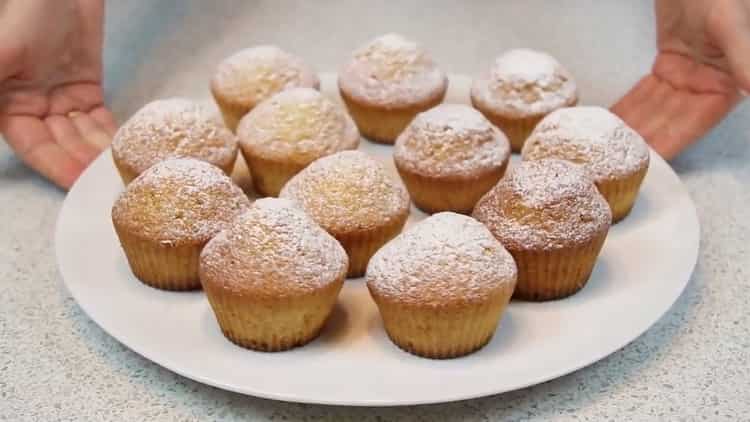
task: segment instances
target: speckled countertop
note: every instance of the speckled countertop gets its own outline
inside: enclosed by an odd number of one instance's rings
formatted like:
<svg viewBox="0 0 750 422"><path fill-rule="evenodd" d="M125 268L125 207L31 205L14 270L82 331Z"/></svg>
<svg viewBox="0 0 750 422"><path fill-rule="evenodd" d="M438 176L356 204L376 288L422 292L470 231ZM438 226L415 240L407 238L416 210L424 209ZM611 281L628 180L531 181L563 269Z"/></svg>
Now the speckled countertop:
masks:
<svg viewBox="0 0 750 422"><path fill-rule="evenodd" d="M441 405L376 409L290 404L248 397L205 386L167 371L126 349L86 317L67 292L57 271L53 251L53 230L64 195L18 162L4 144L0 144L0 410L0 420L23 421L84 420L334 420L338 421L427 420L750 420L750 283L748 275L750 222L750 104L745 103L705 139L672 163L695 200L702 226L700 259L688 288L667 315L636 341L596 364L572 374L538 386L493 397ZM654 28L650 1L477 1L458 6L449 1L399 2L383 8L376 2L231 1L167 0L157 1L109 1L105 59L108 99L120 121L153 96L178 95L205 96L211 68L222 57L242 47L264 42L274 42L298 53L321 70L333 70L353 47L377 34L396 30L425 43L449 72L474 73L496 53L513 45L546 49L560 58L580 80L584 102L610 104L647 69L653 54Z"/></svg>

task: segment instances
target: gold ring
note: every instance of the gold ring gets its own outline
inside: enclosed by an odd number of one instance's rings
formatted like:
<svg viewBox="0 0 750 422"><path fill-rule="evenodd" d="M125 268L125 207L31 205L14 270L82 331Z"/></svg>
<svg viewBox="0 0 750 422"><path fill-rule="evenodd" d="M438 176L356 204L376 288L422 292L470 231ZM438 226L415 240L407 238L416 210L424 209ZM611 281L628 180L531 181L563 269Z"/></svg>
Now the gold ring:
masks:
<svg viewBox="0 0 750 422"><path fill-rule="evenodd" d="M67 113L67 117L71 118L75 118L77 116L81 114L81 112L76 110L75 110Z"/></svg>

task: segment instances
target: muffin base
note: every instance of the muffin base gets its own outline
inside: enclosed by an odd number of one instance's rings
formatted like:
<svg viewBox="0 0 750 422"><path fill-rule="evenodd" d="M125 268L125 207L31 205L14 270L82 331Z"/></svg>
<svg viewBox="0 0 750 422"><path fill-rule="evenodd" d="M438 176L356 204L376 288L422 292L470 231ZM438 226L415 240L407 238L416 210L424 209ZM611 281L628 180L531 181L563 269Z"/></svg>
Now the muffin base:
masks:
<svg viewBox="0 0 750 422"><path fill-rule="evenodd" d="M517 264L518 270L518 279L513 298L529 301L545 301L559 299L572 295L584 287L589 279L608 232L604 231L585 244L578 246L556 250L548 250L537 251L508 249Z"/></svg>
<svg viewBox="0 0 750 422"><path fill-rule="evenodd" d="M160 289L181 291L186 290L195 290L201 287L199 279L199 257L204 244L192 244L172 246L167 246L138 238L118 229L115 224L115 229L119 238L132 272L140 281L149 286Z"/></svg>
<svg viewBox="0 0 750 422"><path fill-rule="evenodd" d="M509 283L485 303L464 303L437 307L400 303L379 296L371 289L371 294L380 311L386 332L393 343L403 350L421 357L440 359L454 358L467 355L480 349L490 341L496 330L501 317L513 293L513 284Z"/></svg>
<svg viewBox="0 0 750 422"><path fill-rule="evenodd" d="M319 335L332 312L344 280L343 275L331 283L309 294L295 297L259 297L248 293L239 295L203 279L203 287L223 335L230 341L238 346L258 351L273 352L286 350L309 343Z"/></svg>
<svg viewBox="0 0 750 422"><path fill-rule="evenodd" d="M296 164L286 163L270 160L249 154L242 150L243 156L250 169L254 188L257 193L263 196L277 197L285 184L295 175L306 167Z"/></svg>
<svg viewBox="0 0 750 422"><path fill-rule="evenodd" d="M401 232L409 215L408 211L403 215L391 220L388 224L380 226L370 230L345 233L328 232L337 239L345 250L348 256L349 262L347 277L360 277L364 275L370 259L382 246Z"/></svg>
<svg viewBox="0 0 750 422"><path fill-rule="evenodd" d="M393 144L398 136L409 124L418 113L425 111L443 102L447 89L438 95L423 102L406 107L390 109L385 109L360 103L340 90L341 97L352 118L363 136L375 142L386 144Z"/></svg>
<svg viewBox="0 0 750 422"><path fill-rule="evenodd" d="M474 178L461 179L441 177L427 177L409 171L396 164L397 169L415 205L423 211L430 214L445 211L450 211L465 214L470 214L478 200L488 191L497 184L504 174L507 168L509 160L506 160L500 168Z"/></svg>
<svg viewBox="0 0 750 422"><path fill-rule="evenodd" d="M484 115L490 122L501 130L507 137L510 142L512 151L516 153L520 153L526 141L536 126L547 114L536 115L525 117L518 117L518 118L503 116L483 107L472 97L472 105ZM565 106L567 107L575 106L578 102L576 98L575 100Z"/></svg>
<svg viewBox="0 0 750 422"><path fill-rule="evenodd" d="M127 166L119 162L113 156L113 161L118 172L123 182L126 186L136 178L139 174L132 170ZM209 163L218 167L225 173L230 177L234 169L236 160L236 154L235 157L229 161L226 165L222 166L214 163Z"/></svg>
<svg viewBox="0 0 750 422"><path fill-rule="evenodd" d="M624 179L618 180L607 180L596 183L597 187L608 203L612 211L613 220L613 224L623 220L631 211L635 203L641 184L647 173L648 167L647 165L643 169Z"/></svg>

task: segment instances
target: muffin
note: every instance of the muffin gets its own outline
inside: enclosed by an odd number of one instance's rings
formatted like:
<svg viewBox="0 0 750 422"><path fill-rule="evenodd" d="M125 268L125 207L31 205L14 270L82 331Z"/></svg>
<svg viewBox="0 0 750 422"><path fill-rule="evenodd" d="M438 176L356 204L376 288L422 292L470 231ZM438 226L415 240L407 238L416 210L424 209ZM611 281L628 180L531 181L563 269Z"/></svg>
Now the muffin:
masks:
<svg viewBox="0 0 750 422"><path fill-rule="evenodd" d="M262 102L242 119L237 131L242 153L251 170L255 187L258 193L267 196L277 196L285 183L293 176L316 159L344 150L356 149L359 144L359 133L354 123L344 109L315 90L308 88L293 88L279 93Z"/></svg>
<svg viewBox="0 0 750 422"><path fill-rule="evenodd" d="M471 103L507 135L514 152L519 152L528 136L539 121L550 112L560 108L575 105L578 98L576 84L571 75L555 58L545 53L527 49L513 49L499 56L488 71L473 81L471 89Z"/></svg>
<svg viewBox="0 0 750 422"><path fill-rule="evenodd" d="M479 201L472 215L485 225L513 256L518 268L518 280L513 297L525 300L539 301L563 298L580 290L588 280L609 230L611 219L611 210L587 173L581 166L562 160L547 159L523 162Z"/></svg>
<svg viewBox="0 0 750 422"><path fill-rule="evenodd" d="M248 198L219 168L195 159L170 159L155 165L136 178L118 197L112 209L112 221L132 271L137 278L147 285L166 290L187 290L199 288L199 254L206 243L250 205Z"/></svg>
<svg viewBox="0 0 750 422"><path fill-rule="evenodd" d="M548 116L537 126L524 147L522 155L524 160L535 160L547 158L564 159L584 166L593 178L598 188L611 207L613 216L613 222L618 222L629 214L636 200L640 186L648 170L650 158L650 150L643 138L616 115L601 107L573 107L555 111Z"/></svg>
<svg viewBox="0 0 750 422"><path fill-rule="evenodd" d="M395 238L374 255L367 269L366 282L371 295L378 307L388 336L398 347L417 355L430 358L453 358L474 352L489 342L510 299L516 283L517 271L512 257L482 224L470 217L450 212L442 212L429 217Z"/></svg>
<svg viewBox="0 0 750 422"><path fill-rule="evenodd" d="M256 201L249 209L207 244L200 256L200 277L202 285L222 332L232 342L243 347L268 352L285 350L305 344L317 337L332 311L346 275L348 263L346 253L336 240L327 233L290 200L267 198Z"/></svg>
<svg viewBox="0 0 750 422"><path fill-rule="evenodd" d="M313 69L306 64L299 58L272 45L264 45L242 50L227 58L218 65L210 82L210 90L221 112L227 127L234 131L242 117L262 101L283 90L296 87L305 87L319 89L320 81Z"/></svg>
<svg viewBox="0 0 750 422"><path fill-rule="evenodd" d="M282 190L280 196L294 200L322 227L338 240L347 252L349 259L348 277L356 277L363 275L370 257L384 244L398 234L402 229L409 215L409 196L401 181L390 176L382 165L366 154L359 151L344 151L319 159L311 164L291 179Z"/></svg>
<svg viewBox="0 0 750 422"><path fill-rule="evenodd" d="M477 201L501 179L507 167L510 155L508 139L480 113L469 106L456 104L444 104L417 115L396 141L394 152L395 165L415 204L426 212L452 211L460 213L470 213Z"/></svg>
<svg viewBox="0 0 750 422"><path fill-rule="evenodd" d="M340 93L351 115L364 136L376 142L392 144L417 113L424 111L442 102L447 89L448 81L444 73L438 69L430 56L417 44L397 34L387 34L369 42L355 51L351 59L340 71L338 82Z"/></svg>
<svg viewBox="0 0 750 422"><path fill-rule="evenodd" d="M196 102L182 98L170 98L150 102L138 111L120 127L113 139L111 148L113 160L123 181L127 184L144 171L160 161L171 158L196 158L217 166L227 174L231 174L237 155L238 147L236 139L211 113L208 109Z"/></svg>

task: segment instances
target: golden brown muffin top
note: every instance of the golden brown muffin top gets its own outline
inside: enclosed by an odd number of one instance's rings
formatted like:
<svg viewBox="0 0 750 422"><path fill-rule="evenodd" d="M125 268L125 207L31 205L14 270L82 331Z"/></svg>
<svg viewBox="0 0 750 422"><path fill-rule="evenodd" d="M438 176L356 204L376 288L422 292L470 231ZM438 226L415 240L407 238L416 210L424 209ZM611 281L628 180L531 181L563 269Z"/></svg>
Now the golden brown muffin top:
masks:
<svg viewBox="0 0 750 422"><path fill-rule="evenodd" d="M391 33L378 37L354 51L350 61L341 68L339 76L339 87L348 96L362 103L389 108L402 108L432 100L443 95L448 83L446 75L438 68L430 56L417 44L400 35Z"/></svg>
<svg viewBox="0 0 750 422"><path fill-rule="evenodd" d="M188 157L200 159L221 167L227 167L235 160L238 146L235 136L208 110L199 103L183 98L171 98L153 101L144 106L122 125L115 135L112 144L112 155L117 162L138 175L156 163L169 158Z"/></svg>
<svg viewBox="0 0 750 422"><path fill-rule="evenodd" d="M416 116L395 142L394 159L399 168L428 177L444 177L468 179L499 169L508 162L510 154L510 147L506 136L489 122L482 114L469 106L458 104L442 104Z"/></svg>
<svg viewBox="0 0 750 422"><path fill-rule="evenodd" d="M528 49L515 49L506 52L496 59L490 69L474 81L471 90L472 99L482 108L493 111L493 113L512 118L519 118L544 115L556 109L573 104L577 99L577 88L570 72L549 54Z"/></svg>
<svg viewBox="0 0 750 422"><path fill-rule="evenodd" d="M338 234L371 230L390 223L408 214L410 205L408 193L400 179L391 177L383 166L365 153L358 151L344 151L317 160L293 177L282 189L280 197L294 199L319 224L328 231Z"/></svg>
<svg viewBox="0 0 750 422"><path fill-rule="evenodd" d="M249 207L250 202L241 189L234 184L231 179L218 168L205 162L194 159L170 159L153 166L132 181L118 197L112 209L112 220L118 228L142 239L161 243L165 246L175 246L181 244L200 244L206 242L222 229L238 215Z"/></svg>
<svg viewBox="0 0 750 422"><path fill-rule="evenodd" d="M262 101L283 90L296 87L305 87L319 89L320 81L314 70L299 58L273 45L262 45L239 51L227 58L218 65L210 84L212 92L226 101L237 106L251 108Z"/></svg>
<svg viewBox="0 0 750 422"><path fill-rule="evenodd" d="M486 227L471 217L449 212L442 212L429 217L395 238L378 251L370 261L366 276L368 287L379 295L400 303L437 307L459 303L469 303L487 300L499 291L515 286L517 274L516 264L507 250L497 241Z"/></svg>
<svg viewBox="0 0 750 422"><path fill-rule="evenodd" d="M650 151L642 137L617 116L602 107L583 106L560 109L545 117L537 126L524 145L522 155L524 160L536 160L546 158L564 159L584 166L596 182L627 177L649 166Z"/></svg>
<svg viewBox="0 0 750 422"><path fill-rule="evenodd" d="M585 170L581 166L562 160L546 159L537 161L525 161L513 169L509 176L502 180L478 202L473 213L474 218L485 224L500 242L510 250L552 250L584 244L609 229L612 217L609 206Z"/></svg>
<svg viewBox="0 0 750 422"><path fill-rule="evenodd" d="M352 119L340 106L313 89L307 88L293 88L279 93L259 104L241 120L237 132L241 146L246 153L267 159L286 161L304 166L321 157L343 150L356 149L359 144L359 133Z"/></svg>
<svg viewBox="0 0 750 422"><path fill-rule="evenodd" d="M228 227L211 240L201 252L200 275L202 282L208 282L238 294L278 298L308 294L345 277L348 266L348 259L345 251L335 239L321 228L293 202L285 199L265 198L257 201Z"/></svg>

